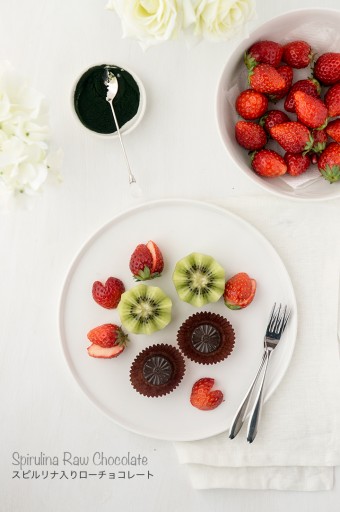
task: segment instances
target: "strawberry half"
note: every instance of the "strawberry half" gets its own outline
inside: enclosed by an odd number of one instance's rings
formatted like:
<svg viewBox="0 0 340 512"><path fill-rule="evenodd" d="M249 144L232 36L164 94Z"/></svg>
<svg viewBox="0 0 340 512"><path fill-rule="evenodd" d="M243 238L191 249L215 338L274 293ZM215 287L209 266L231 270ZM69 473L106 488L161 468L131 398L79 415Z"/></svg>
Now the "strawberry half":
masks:
<svg viewBox="0 0 340 512"><path fill-rule="evenodd" d="M109 277L103 285L100 281L94 281L92 288L92 295L94 300L101 306L107 309L113 309L117 307L121 297L122 293L124 293L125 289L124 285L120 279L112 277Z"/></svg>
<svg viewBox="0 0 340 512"><path fill-rule="evenodd" d="M104 324L94 328L88 332L87 336L91 343L95 344L104 348L110 348L116 345L124 347L127 343L129 341L128 337L120 327L114 324Z"/></svg>
<svg viewBox="0 0 340 512"><path fill-rule="evenodd" d="M251 303L254 298L256 290L256 281L250 277L247 273L242 272L235 275L226 282L223 296L225 304L229 309L236 310L242 309L246 307Z"/></svg>
<svg viewBox="0 0 340 512"><path fill-rule="evenodd" d="M139 244L131 256L129 266L135 280L138 281L142 281L152 279L161 275L164 267L164 262L162 254L158 246L152 241L150 241L146 244Z"/></svg>
<svg viewBox="0 0 340 512"><path fill-rule="evenodd" d="M100 346L95 344L93 344L87 348L88 354L90 356L96 358L100 358L109 359L114 358L118 356L123 352L125 347L117 345L112 347L106 348Z"/></svg>
<svg viewBox="0 0 340 512"><path fill-rule="evenodd" d="M219 390L210 391L214 385L215 381L213 378L201 378L194 384L191 392L190 401L192 405L200 410L213 410L221 404L223 400L223 393Z"/></svg>

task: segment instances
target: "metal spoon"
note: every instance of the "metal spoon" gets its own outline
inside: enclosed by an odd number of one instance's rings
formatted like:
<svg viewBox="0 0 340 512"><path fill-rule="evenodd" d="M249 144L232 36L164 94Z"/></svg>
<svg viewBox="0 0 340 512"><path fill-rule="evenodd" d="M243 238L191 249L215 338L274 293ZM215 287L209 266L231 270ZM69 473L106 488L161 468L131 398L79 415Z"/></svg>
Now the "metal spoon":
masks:
<svg viewBox="0 0 340 512"><path fill-rule="evenodd" d="M112 113L116 127L118 136L124 156L126 165L127 166L129 183L133 191L135 196L138 197L141 195L141 191L137 184L136 180L131 170L129 162L123 142L113 104L113 100L117 94L119 85L117 78L107 67L105 70L103 76L104 83L107 88L106 100L110 105Z"/></svg>

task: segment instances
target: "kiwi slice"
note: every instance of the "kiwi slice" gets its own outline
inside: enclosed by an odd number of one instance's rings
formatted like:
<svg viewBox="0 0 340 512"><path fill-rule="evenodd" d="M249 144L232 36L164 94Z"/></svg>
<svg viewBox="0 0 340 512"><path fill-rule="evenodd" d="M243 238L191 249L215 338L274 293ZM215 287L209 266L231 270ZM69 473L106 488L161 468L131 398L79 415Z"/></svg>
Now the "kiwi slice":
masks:
<svg viewBox="0 0 340 512"><path fill-rule="evenodd" d="M187 302L194 306L199 307L209 303L217 302L224 292L225 280L225 272L221 265L215 260L211 256L199 253L192 253L176 263L173 275L173 281L180 299L185 302Z"/></svg>
<svg viewBox="0 0 340 512"><path fill-rule="evenodd" d="M162 329L168 325L171 319L172 300L158 287L149 286L141 284L123 293L118 306L119 315L123 326L132 333L139 334L149 334Z"/></svg>

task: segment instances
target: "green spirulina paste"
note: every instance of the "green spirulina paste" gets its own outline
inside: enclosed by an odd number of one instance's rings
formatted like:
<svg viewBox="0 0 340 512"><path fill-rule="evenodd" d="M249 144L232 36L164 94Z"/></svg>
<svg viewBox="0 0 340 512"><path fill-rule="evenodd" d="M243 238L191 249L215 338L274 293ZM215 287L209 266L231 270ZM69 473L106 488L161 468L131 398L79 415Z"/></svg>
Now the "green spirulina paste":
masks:
<svg viewBox="0 0 340 512"><path fill-rule="evenodd" d="M74 104L77 115L84 126L93 131L104 134L110 134L116 132L116 127L110 106L106 99L107 90L103 78L104 72L107 67L117 78L119 87L113 103L119 127L123 126L135 116L138 110L140 101L140 92L137 84L133 77L126 70L113 66L108 66L103 64L91 68L83 74L77 84L74 95Z"/></svg>

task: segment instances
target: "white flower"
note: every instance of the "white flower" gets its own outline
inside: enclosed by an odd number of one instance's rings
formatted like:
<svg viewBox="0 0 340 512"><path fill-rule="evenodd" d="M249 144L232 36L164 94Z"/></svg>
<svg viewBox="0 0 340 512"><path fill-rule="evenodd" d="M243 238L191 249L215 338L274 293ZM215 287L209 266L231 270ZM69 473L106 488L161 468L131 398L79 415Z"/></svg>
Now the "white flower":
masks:
<svg viewBox="0 0 340 512"><path fill-rule="evenodd" d="M106 7L115 11L120 16L123 30L123 37L133 37L139 40L141 46L145 49L150 46L166 40L176 38L181 28L182 18L181 10L179 8L180 1L176 0L109 0Z"/></svg>
<svg viewBox="0 0 340 512"><path fill-rule="evenodd" d="M29 86L26 82L7 62L0 64L0 207L16 201L21 195L32 196L41 192L43 186L51 175L59 177L55 163L60 163L60 152L55 159L50 153L48 143L47 109L42 95Z"/></svg>
<svg viewBox="0 0 340 512"><path fill-rule="evenodd" d="M254 0L192 0L191 4L195 14L195 18L194 35L201 36L210 41L220 41L229 39L239 32L243 28L245 24L253 18L255 13L255 4Z"/></svg>

